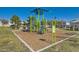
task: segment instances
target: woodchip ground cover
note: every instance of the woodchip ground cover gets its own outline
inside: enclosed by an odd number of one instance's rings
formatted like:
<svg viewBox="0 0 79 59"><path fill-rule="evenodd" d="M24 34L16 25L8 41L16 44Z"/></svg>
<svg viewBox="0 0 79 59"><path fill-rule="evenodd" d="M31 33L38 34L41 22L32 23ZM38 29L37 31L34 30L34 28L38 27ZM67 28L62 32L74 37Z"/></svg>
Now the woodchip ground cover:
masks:
<svg viewBox="0 0 79 59"><path fill-rule="evenodd" d="M16 34L20 37L28 44L29 44L30 47L35 51L36 51L50 45L54 42L51 41L53 40L51 36L51 30L49 29L47 33L41 35L35 32L25 32L19 31L15 31ZM69 37L75 34L75 33L71 31L67 31L69 32L63 30L57 29L56 34L56 42L57 42L64 39ZM49 51L53 50L52 48L51 50L47 50ZM42 39L44 40L41 40Z"/></svg>

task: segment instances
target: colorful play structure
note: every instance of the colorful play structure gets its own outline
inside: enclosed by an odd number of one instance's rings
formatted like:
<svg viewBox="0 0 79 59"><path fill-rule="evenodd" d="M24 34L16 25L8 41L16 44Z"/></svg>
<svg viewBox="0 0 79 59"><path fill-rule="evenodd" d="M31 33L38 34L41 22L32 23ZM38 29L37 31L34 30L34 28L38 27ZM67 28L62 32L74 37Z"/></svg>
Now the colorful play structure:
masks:
<svg viewBox="0 0 79 59"><path fill-rule="evenodd" d="M32 32L34 31L35 33L35 31L39 33L39 34L43 34L46 33L46 26L47 24L48 26L47 21L44 16L44 12L48 12L49 11L41 8L37 8L32 11L35 15L35 16L30 16L29 19L29 25L30 23L29 27L29 31ZM56 42L56 20L54 20L56 19L52 20L52 25L51 23L52 27L51 29L52 31L52 42ZM42 15L42 20L40 20L40 16ZM39 16L37 18L36 20L36 16Z"/></svg>

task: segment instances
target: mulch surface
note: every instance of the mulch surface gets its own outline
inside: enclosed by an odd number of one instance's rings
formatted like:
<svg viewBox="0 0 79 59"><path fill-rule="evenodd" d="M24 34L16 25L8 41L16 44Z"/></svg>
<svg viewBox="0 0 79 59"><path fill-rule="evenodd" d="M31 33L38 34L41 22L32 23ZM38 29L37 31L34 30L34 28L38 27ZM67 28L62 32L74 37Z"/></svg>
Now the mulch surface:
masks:
<svg viewBox="0 0 79 59"><path fill-rule="evenodd" d="M15 31L16 34L20 37L28 44L29 44L29 45L32 49L36 51L45 47L53 43L52 42L53 38L52 40L51 30L48 30L47 33L43 34L39 34L35 32L27 32L19 31ZM71 32L66 32L62 30L59 30L59 28L56 32L56 41L59 41L64 39L72 35L74 34Z"/></svg>

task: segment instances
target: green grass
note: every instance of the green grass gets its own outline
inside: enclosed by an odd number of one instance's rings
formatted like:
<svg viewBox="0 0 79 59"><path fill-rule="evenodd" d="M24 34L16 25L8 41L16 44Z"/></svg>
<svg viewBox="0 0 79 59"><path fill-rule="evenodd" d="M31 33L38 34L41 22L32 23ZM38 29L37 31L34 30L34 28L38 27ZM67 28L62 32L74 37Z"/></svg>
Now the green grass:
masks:
<svg viewBox="0 0 79 59"><path fill-rule="evenodd" d="M76 34L78 35L73 38L70 38L70 39L63 42L59 44L57 44L61 47L57 47L57 45L44 50L43 52L79 52L79 34ZM78 32L77 31L77 33L78 33Z"/></svg>
<svg viewBox="0 0 79 59"><path fill-rule="evenodd" d="M12 33L10 28L4 27L0 27L0 52L25 52L23 51L29 52L30 51L26 46L25 48L24 44L22 44L16 36Z"/></svg>
<svg viewBox="0 0 79 59"><path fill-rule="evenodd" d="M61 47L59 51L63 51L72 52L77 52L78 51L79 53L79 36L77 36L75 37L63 42Z"/></svg>

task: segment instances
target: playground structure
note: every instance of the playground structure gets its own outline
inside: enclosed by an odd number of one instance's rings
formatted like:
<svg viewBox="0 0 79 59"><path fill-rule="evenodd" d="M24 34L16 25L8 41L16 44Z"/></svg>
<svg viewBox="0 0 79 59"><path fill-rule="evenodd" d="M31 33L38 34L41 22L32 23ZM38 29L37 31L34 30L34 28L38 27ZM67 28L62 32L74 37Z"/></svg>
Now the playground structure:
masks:
<svg viewBox="0 0 79 59"><path fill-rule="evenodd" d="M44 16L44 12L48 12L49 11L41 8L37 8L32 11L35 15L36 16L31 16L27 18L29 18L28 23L27 29L28 28L26 31L29 30L29 32L34 32L38 33L39 37L42 37L43 37L46 32L47 34L47 29L50 28L45 26L49 25L47 23L47 21ZM55 42L56 40L56 17L53 21L52 19L51 26L53 26L49 29L51 29L51 34L52 42ZM42 20L41 21L40 16L42 16ZM42 40L46 40L44 39L39 39ZM35 17L38 16L37 18ZM42 35L43 36L41 36L41 35Z"/></svg>
<svg viewBox="0 0 79 59"><path fill-rule="evenodd" d="M33 51L37 51L47 46L48 46L71 36L71 35L74 35L74 32L66 32L67 31L61 30L55 26L57 25L57 21L56 21L56 18L53 19L51 22L51 27L49 28L49 27L46 27L47 24L47 21L45 19L42 19L42 21L41 22L39 18L37 19L35 17L32 16L29 17L29 21L28 24L30 25L28 27L29 27L29 31L26 32L23 32L23 31L14 31L17 36L19 36L21 40L22 39L25 43L27 43L29 46ZM59 48L56 46L56 48ZM40 16L38 15L38 17ZM44 18L44 17L43 17Z"/></svg>

